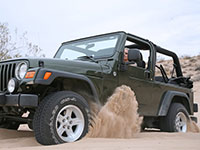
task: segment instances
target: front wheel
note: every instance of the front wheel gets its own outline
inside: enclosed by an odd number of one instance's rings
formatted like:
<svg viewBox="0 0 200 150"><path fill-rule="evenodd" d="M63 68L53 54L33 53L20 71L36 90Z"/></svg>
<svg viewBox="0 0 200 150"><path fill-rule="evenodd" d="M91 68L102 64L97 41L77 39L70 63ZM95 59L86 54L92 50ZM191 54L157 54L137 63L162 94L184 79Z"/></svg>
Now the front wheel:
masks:
<svg viewBox="0 0 200 150"><path fill-rule="evenodd" d="M43 99L35 113L33 121L33 127L36 139L38 142L44 145L49 145L62 143L67 142L73 142L78 140L85 136L88 130L89 118L89 108L88 104L84 98L78 94L70 91L60 91L62 92L57 92L50 95Z"/></svg>
<svg viewBox="0 0 200 150"><path fill-rule="evenodd" d="M172 103L168 112L167 116L161 118L160 121L160 125L161 131L172 132L187 132L187 123L189 119L189 115L186 109L182 104L178 103Z"/></svg>

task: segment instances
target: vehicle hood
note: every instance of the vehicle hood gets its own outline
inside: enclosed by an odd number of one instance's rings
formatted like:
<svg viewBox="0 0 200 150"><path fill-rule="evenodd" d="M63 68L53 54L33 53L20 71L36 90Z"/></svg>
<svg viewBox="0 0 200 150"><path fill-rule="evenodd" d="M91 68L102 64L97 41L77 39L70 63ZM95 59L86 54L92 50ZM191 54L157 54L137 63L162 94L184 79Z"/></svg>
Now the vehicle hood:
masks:
<svg viewBox="0 0 200 150"><path fill-rule="evenodd" d="M39 67L39 61L43 61L44 63L44 68L47 68L56 70L61 71L74 73L86 75L91 76L96 76L101 77L102 75L102 68L100 64L95 62L87 61L76 60L72 61L59 59L53 58L17 58L19 59L14 59L3 61L3 63L14 61L18 61L16 62L23 61L28 61L29 63L29 67L32 68Z"/></svg>

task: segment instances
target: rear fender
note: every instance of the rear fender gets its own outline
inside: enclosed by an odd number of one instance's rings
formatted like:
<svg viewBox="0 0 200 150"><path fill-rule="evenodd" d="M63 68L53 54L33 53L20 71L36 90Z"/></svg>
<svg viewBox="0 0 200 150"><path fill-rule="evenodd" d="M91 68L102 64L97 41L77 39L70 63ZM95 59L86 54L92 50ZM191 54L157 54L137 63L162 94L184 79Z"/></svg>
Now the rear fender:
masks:
<svg viewBox="0 0 200 150"><path fill-rule="evenodd" d="M161 101L158 113L158 116L166 116L170 107L171 103L176 102L178 102L184 105L186 108L189 114L193 114L193 110L191 104L190 105L190 100L187 94L182 92L172 91L167 91L164 95Z"/></svg>

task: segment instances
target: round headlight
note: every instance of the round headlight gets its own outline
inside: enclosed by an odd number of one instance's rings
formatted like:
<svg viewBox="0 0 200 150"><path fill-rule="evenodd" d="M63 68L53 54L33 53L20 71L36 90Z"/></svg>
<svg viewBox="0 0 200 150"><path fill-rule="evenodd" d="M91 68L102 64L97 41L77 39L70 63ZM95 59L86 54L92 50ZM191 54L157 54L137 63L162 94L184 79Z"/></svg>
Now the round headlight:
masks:
<svg viewBox="0 0 200 150"><path fill-rule="evenodd" d="M27 63L23 62L22 62L18 64L15 70L15 75L18 80L19 80L23 79L27 71L28 67Z"/></svg>
<svg viewBox="0 0 200 150"><path fill-rule="evenodd" d="M16 84L18 84L16 79L12 78L13 79L10 79L7 85L7 88L8 92L12 93L13 92L16 90L18 85Z"/></svg>

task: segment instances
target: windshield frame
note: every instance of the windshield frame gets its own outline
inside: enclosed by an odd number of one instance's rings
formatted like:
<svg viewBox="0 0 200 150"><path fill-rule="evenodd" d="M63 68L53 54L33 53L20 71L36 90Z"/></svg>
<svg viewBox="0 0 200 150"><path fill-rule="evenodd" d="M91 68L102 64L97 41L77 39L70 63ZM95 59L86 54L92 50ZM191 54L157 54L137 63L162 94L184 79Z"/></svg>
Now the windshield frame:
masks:
<svg viewBox="0 0 200 150"><path fill-rule="evenodd" d="M94 57L95 61L97 59L104 59L109 58L114 56L118 49L119 49L122 38L125 33L126 32L113 32L115 33L111 33L99 35L88 37L74 40L62 43L58 50L54 56L54 58L62 59L59 57L58 56L58 55L62 47L67 44L77 43L80 42L80 43L85 41L90 40L97 38L101 38L109 36L118 36L118 39L117 39L115 47L113 51L113 54L105 56Z"/></svg>

